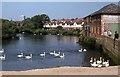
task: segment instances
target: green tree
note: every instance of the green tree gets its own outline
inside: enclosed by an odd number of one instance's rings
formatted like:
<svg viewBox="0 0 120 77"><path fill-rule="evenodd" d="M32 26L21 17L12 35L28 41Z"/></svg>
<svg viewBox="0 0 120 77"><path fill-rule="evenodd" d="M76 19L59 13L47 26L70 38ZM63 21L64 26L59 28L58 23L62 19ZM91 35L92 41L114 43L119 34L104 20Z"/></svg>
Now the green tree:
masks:
<svg viewBox="0 0 120 77"><path fill-rule="evenodd" d="M2 19L2 38L12 38L10 37L16 36L17 28L16 27L16 23L14 21L10 21L5 19Z"/></svg>
<svg viewBox="0 0 120 77"><path fill-rule="evenodd" d="M64 28L61 26L57 26L56 29L58 30L62 30Z"/></svg>
<svg viewBox="0 0 120 77"><path fill-rule="evenodd" d="M50 21L50 19L48 15L44 14L40 15L37 15L31 18L31 21L34 22L35 29L42 28L43 28L44 24Z"/></svg>
<svg viewBox="0 0 120 77"><path fill-rule="evenodd" d="M23 25L23 31L28 32L32 33L30 32L35 33L36 33L36 30L38 34L40 31L41 30L38 31L37 29L42 29L44 25L45 24L50 21L50 19L48 15L44 14L40 15L36 15L31 18L28 18L21 22L25 23Z"/></svg>

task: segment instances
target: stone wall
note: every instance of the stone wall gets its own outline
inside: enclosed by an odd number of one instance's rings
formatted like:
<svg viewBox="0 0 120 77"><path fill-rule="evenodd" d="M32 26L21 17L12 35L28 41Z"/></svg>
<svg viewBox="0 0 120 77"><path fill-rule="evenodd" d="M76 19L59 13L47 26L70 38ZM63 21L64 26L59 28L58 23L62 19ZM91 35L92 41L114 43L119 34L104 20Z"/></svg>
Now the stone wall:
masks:
<svg viewBox="0 0 120 77"><path fill-rule="evenodd" d="M120 39L118 40L113 41L115 40L107 36L98 36L97 38L97 42L101 44L102 44L103 48L107 50L108 51L104 51L111 57L112 57L113 61L114 60L117 64L119 59L120 61L120 54L119 56L120 52Z"/></svg>

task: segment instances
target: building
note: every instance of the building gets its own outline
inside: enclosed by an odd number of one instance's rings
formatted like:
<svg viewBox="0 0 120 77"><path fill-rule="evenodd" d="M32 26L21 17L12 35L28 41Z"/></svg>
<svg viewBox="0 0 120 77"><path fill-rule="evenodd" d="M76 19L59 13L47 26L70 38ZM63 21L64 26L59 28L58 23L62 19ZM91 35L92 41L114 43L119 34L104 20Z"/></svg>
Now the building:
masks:
<svg viewBox="0 0 120 77"><path fill-rule="evenodd" d="M112 38L114 35L115 31L117 31L120 35L120 18L119 20L120 15L120 11L117 9L120 9L120 6L119 6L115 4L111 4L104 6L104 7L97 11L85 17L84 20L86 21L84 27L84 34L87 36L94 36L95 37L100 36L105 34L105 32L108 32L109 29L112 33Z"/></svg>
<svg viewBox="0 0 120 77"><path fill-rule="evenodd" d="M53 20L43 26L49 29L54 29L58 26L62 26L64 28L62 29L69 30L78 29L82 30L83 26L82 25L84 24L84 20L80 18L75 18L77 19L63 19L57 20Z"/></svg>

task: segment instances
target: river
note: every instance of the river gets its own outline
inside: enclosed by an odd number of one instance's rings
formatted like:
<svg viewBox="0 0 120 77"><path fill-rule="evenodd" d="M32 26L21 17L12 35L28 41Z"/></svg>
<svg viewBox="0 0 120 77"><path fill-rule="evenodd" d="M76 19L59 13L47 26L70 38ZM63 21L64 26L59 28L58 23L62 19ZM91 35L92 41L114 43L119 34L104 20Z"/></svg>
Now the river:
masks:
<svg viewBox="0 0 120 77"><path fill-rule="evenodd" d="M38 69L49 68L63 66L82 66L82 67L86 66L90 66L89 59L90 61L90 57L94 57L98 59L99 59L100 55L101 56L106 59L108 59L100 53L101 52L91 50L87 48L86 47L87 51L85 52L83 52L81 53L77 51L82 48L82 45L81 45L75 42L79 41L77 36L71 36L53 35L27 35L19 34L17 35L21 38L19 39L3 40L2 43L2 47L3 47L5 51L6 59L2 61L2 70L8 70L6 71L13 70L23 70ZM33 56L32 59L29 60L24 58L17 58L17 54L20 54L22 52L26 54L24 55L31 54L32 52ZM61 51L60 52L65 54L65 57L63 58L55 57L49 54L49 53L54 51L55 50L57 52ZM46 53L45 57L41 57L40 54L40 53L44 53L42 52L46 52Z"/></svg>

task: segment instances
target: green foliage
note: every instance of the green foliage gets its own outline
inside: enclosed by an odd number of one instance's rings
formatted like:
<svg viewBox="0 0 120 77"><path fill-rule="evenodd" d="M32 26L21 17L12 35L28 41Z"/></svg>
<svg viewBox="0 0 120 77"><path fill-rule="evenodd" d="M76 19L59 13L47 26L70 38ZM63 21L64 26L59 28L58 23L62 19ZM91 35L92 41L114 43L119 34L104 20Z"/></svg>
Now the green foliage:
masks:
<svg viewBox="0 0 120 77"><path fill-rule="evenodd" d="M99 51L103 51L102 45L97 43L95 38L90 37L80 36L79 41L82 45L86 46L92 49L95 49Z"/></svg>
<svg viewBox="0 0 120 77"><path fill-rule="evenodd" d="M35 27L35 29L42 28L43 28L43 25L51 20L50 19L46 14L41 14L43 15L35 15L35 16L31 18L31 20L33 23Z"/></svg>
<svg viewBox="0 0 120 77"><path fill-rule="evenodd" d="M41 32L41 28L42 29L44 24L50 21L50 19L48 15L44 14L40 15L36 15L31 18L28 18L21 22L23 22L24 23L22 28L22 32L23 31L27 33L34 33L39 34ZM47 34L45 33L47 32L43 31L42 31L44 35L44 33Z"/></svg>
<svg viewBox="0 0 120 77"><path fill-rule="evenodd" d="M16 36L16 34L18 31L17 26L16 28L16 23L14 21L10 21L5 19L2 19L2 38L10 38Z"/></svg>
<svg viewBox="0 0 120 77"><path fill-rule="evenodd" d="M21 32L27 33L41 35L41 34L45 35L49 34L54 35L60 34L61 35L79 35L81 31L79 29L77 30L64 30L62 26L58 26L58 27L52 30L48 30L44 28L43 29L43 24L44 26L47 22L51 21L50 20L49 16L45 14L40 14L42 15L36 15L31 18L28 18L20 22L17 22L21 24L19 25L18 26L16 22L3 19L2 20L3 29L2 27L3 35L2 37L5 38L10 38L14 36L16 36L17 33L23 33Z"/></svg>
<svg viewBox="0 0 120 77"><path fill-rule="evenodd" d="M46 30L46 29L34 29L33 31L31 31L31 33L34 33L38 35L42 34L42 35L48 35L48 34L51 34L51 35L57 35L57 34L60 34L60 35L79 35L79 32L80 32L79 30ZM28 30L29 31L29 30ZM30 32L29 33L30 33Z"/></svg>
<svg viewBox="0 0 120 77"><path fill-rule="evenodd" d="M62 30L64 28L61 26L57 26L56 29L58 30Z"/></svg>
<svg viewBox="0 0 120 77"><path fill-rule="evenodd" d="M75 35L79 36L81 31L79 30L65 30L61 32L63 35Z"/></svg>
<svg viewBox="0 0 120 77"><path fill-rule="evenodd" d="M96 39L94 38L81 36L80 38L80 42L82 42L82 44L89 47L94 49L95 47Z"/></svg>

